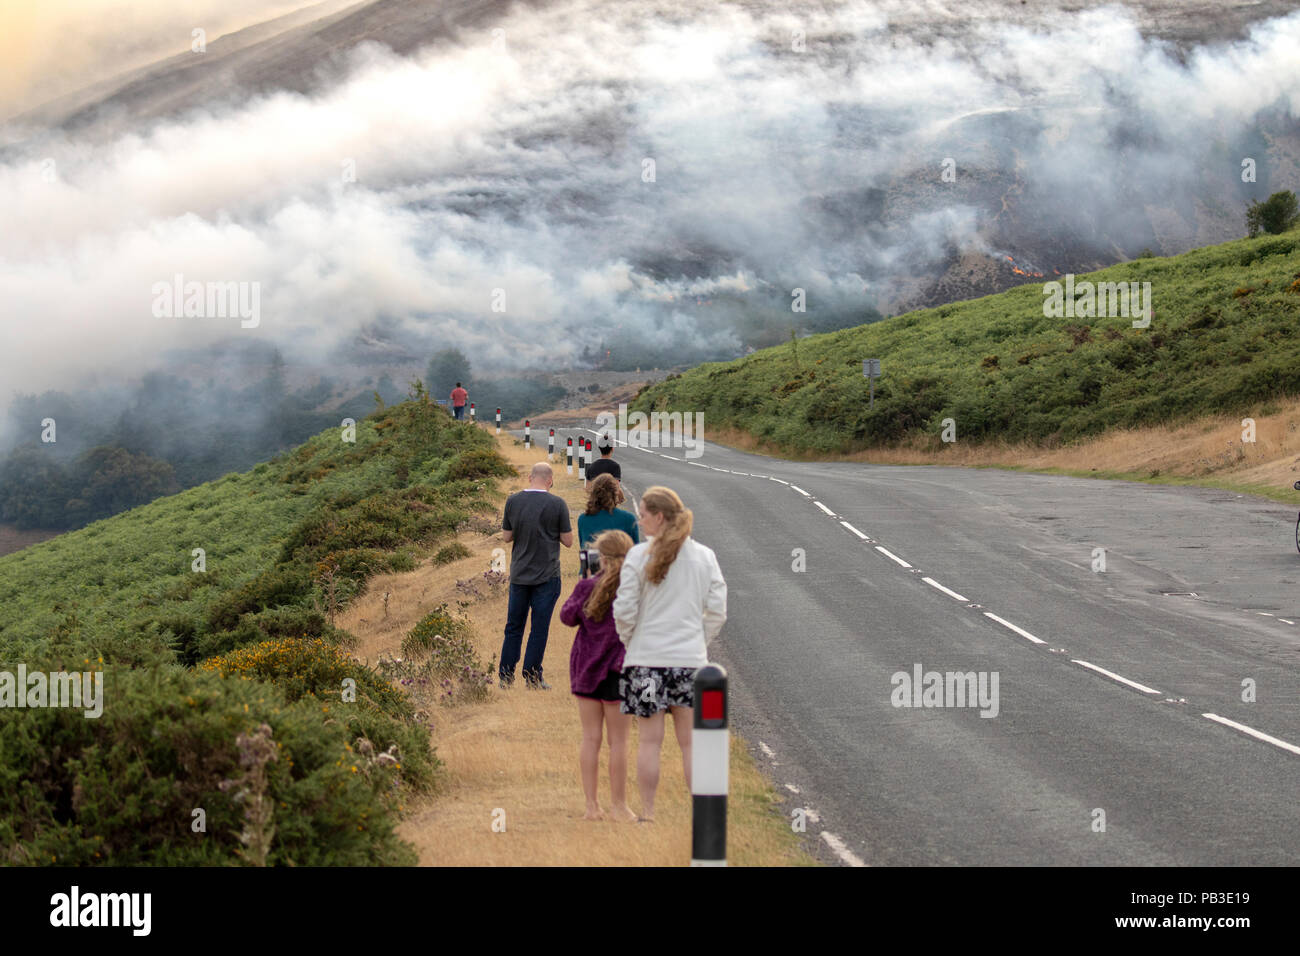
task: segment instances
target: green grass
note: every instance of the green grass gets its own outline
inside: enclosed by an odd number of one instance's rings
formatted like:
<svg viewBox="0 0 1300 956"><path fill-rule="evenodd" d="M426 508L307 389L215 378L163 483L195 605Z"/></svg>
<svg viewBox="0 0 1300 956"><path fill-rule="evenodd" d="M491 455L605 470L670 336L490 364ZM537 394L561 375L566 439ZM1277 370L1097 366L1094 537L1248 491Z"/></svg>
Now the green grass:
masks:
<svg viewBox="0 0 1300 956"><path fill-rule="evenodd" d="M630 406L633 410L701 412L707 427L734 427L797 455L844 453L909 443L939 447L944 420L953 419L958 441L1025 441L1051 447L1120 427L1176 422L1201 415L1245 412L1263 401L1300 394L1300 230L1288 234L1235 241L1167 258L1143 258L1075 278L1077 282L1150 282L1155 312L1148 329L1133 328L1131 318L1046 318L1042 280L979 299L909 313L872 324L803 339L731 361L706 364L645 389ZM868 409L868 384L860 369L864 357L882 360L874 410Z"/></svg>
<svg viewBox="0 0 1300 956"><path fill-rule="evenodd" d="M103 717L91 720L66 709L0 709L0 863L228 865L243 862L344 865L413 864L414 851L395 837L396 815L408 795L432 788L437 767L423 716L383 676L345 657L350 635L333 628L333 618L376 572L408 569L499 497L493 476L513 473L485 431L457 422L428 401L411 401L377 412L357 424L353 443L338 428L322 432L291 453L0 558L0 669L103 671ZM248 801L234 800L239 787L259 789L279 815L270 848L249 839ZM264 774L246 775L241 737L268 726L276 755ZM192 808L203 808L218 826L198 838L189 823ZM195 548L204 549L205 570L195 570Z"/></svg>

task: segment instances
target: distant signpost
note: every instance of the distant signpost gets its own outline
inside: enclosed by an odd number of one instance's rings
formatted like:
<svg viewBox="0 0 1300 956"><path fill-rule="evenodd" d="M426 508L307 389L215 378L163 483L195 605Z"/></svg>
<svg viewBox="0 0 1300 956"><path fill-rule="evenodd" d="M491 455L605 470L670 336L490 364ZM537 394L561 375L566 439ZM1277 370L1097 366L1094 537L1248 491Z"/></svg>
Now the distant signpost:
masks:
<svg viewBox="0 0 1300 956"><path fill-rule="evenodd" d="M881 374L881 363L879 359L863 359L863 375L868 378L869 382L870 396L870 408L874 409L874 382Z"/></svg>

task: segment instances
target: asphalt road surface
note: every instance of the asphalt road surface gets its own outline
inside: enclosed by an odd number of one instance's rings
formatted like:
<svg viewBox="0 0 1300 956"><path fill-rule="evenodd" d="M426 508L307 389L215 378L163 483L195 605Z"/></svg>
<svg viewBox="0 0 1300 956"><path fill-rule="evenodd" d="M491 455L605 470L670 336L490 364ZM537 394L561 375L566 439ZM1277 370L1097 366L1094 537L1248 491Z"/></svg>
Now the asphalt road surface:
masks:
<svg viewBox="0 0 1300 956"><path fill-rule="evenodd" d="M1295 511L1261 499L1217 491L982 470L790 462L704 444L691 459L683 448L617 449L629 498L655 483L672 487L695 513L695 537L715 550L729 587L729 619L709 653L731 675L732 723L782 790L791 822L804 821L809 847L826 861L854 865L1295 865L1300 857L1300 559L1294 542ZM918 667L925 672L984 675L984 701L961 700L946 676L930 697L903 689ZM595 437L592 430L557 430L558 449L569 434Z"/></svg>

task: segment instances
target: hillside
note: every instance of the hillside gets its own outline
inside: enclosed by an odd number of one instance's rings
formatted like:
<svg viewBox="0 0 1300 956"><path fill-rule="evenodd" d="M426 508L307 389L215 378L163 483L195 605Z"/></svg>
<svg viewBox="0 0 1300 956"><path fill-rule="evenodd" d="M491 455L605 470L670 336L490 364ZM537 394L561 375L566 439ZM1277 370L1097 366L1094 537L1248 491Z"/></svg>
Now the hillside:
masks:
<svg viewBox="0 0 1300 956"><path fill-rule="evenodd" d="M8 670L87 673L102 681L98 717L69 707L0 708L0 852L5 863L224 864L241 862L300 865L411 863L415 854L393 832L402 802L433 787L437 767L424 719L382 673L351 660L352 636L334 626L335 617L376 573L413 569L425 551L448 539L495 503L495 475L513 474L485 432L457 422L417 393L416 400L378 411L348 430L331 427L289 454L0 558L0 656Z"/></svg>
<svg viewBox="0 0 1300 956"><path fill-rule="evenodd" d="M940 450L946 418L957 443L1020 442L1050 448L1116 428L1176 423L1204 415L1269 414L1272 400L1300 394L1300 231L1235 241L1167 258L1143 258L1074 278L1080 297L1083 282L1149 282L1153 307L1149 328L1134 328L1132 318L1050 318L1044 315L1045 289L1040 280L996 295L900 315L878 323L800 339L728 363L708 363L641 391L631 408L704 413L705 430L739 430L762 447L794 455L840 454L901 447ZM882 360L872 410L861 362L868 357Z"/></svg>

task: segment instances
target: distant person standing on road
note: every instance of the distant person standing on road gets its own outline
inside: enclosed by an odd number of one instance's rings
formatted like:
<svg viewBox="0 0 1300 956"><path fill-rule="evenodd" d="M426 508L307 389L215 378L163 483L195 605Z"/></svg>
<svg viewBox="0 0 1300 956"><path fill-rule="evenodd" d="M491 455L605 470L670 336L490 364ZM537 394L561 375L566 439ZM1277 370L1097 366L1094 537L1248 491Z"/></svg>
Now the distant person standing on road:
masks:
<svg viewBox="0 0 1300 956"><path fill-rule="evenodd" d="M693 681L696 670L708 663L707 645L720 631L726 619L726 585L713 551L690 537L694 518L676 493L664 486L651 486L641 497L640 525L647 540L631 549L624 561L613 609L617 630L626 647L623 676L620 685L623 712L638 716L637 776L642 803L641 820L652 822L666 712L671 712L689 791L691 776L691 732L693 717Z"/></svg>
<svg viewBox="0 0 1300 956"><path fill-rule="evenodd" d="M543 680L542 664L548 638L550 620L561 589L559 546L573 547L573 538L568 507L562 498L548 492L553 485L553 471L547 462L538 462L532 468L528 487L510 496L505 505L502 525L505 542L512 542L508 607L499 671L499 682L504 689L513 683L526 621L531 611L531 628L523 665L524 682L531 688L549 690L551 686Z"/></svg>
<svg viewBox="0 0 1300 956"><path fill-rule="evenodd" d="M611 530L598 535L594 550L599 556L599 569L594 576L578 581L573 592L561 609L560 618L565 625L578 627L570 658L570 686L578 701L583 736L580 748L580 770L586 801L585 819L604 819L598 800L598 768L603 726L608 732L610 785L613 815L618 821L629 822L637 818L627 804L627 759L631 717L621 712L619 684L625 649L619 638L611 609L625 556L634 542L624 531Z"/></svg>
<svg viewBox="0 0 1300 956"><path fill-rule="evenodd" d="M588 548L600 533L614 528L629 535L633 544L639 541L636 518L633 514L616 506L625 500L617 481L611 474L599 475L590 485L588 501L584 513L577 518L579 549Z"/></svg>
<svg viewBox="0 0 1300 956"><path fill-rule="evenodd" d="M468 394L467 390L463 388L461 382L457 382L455 387L452 391L450 397L453 410L454 418L458 420L463 420L464 411L468 398Z"/></svg>
<svg viewBox="0 0 1300 956"><path fill-rule="evenodd" d="M602 474L610 474L621 485L621 466L612 457L613 446L608 436L603 435L598 438L598 447L601 457L586 467L585 476L584 490L589 489L593 481Z"/></svg>

